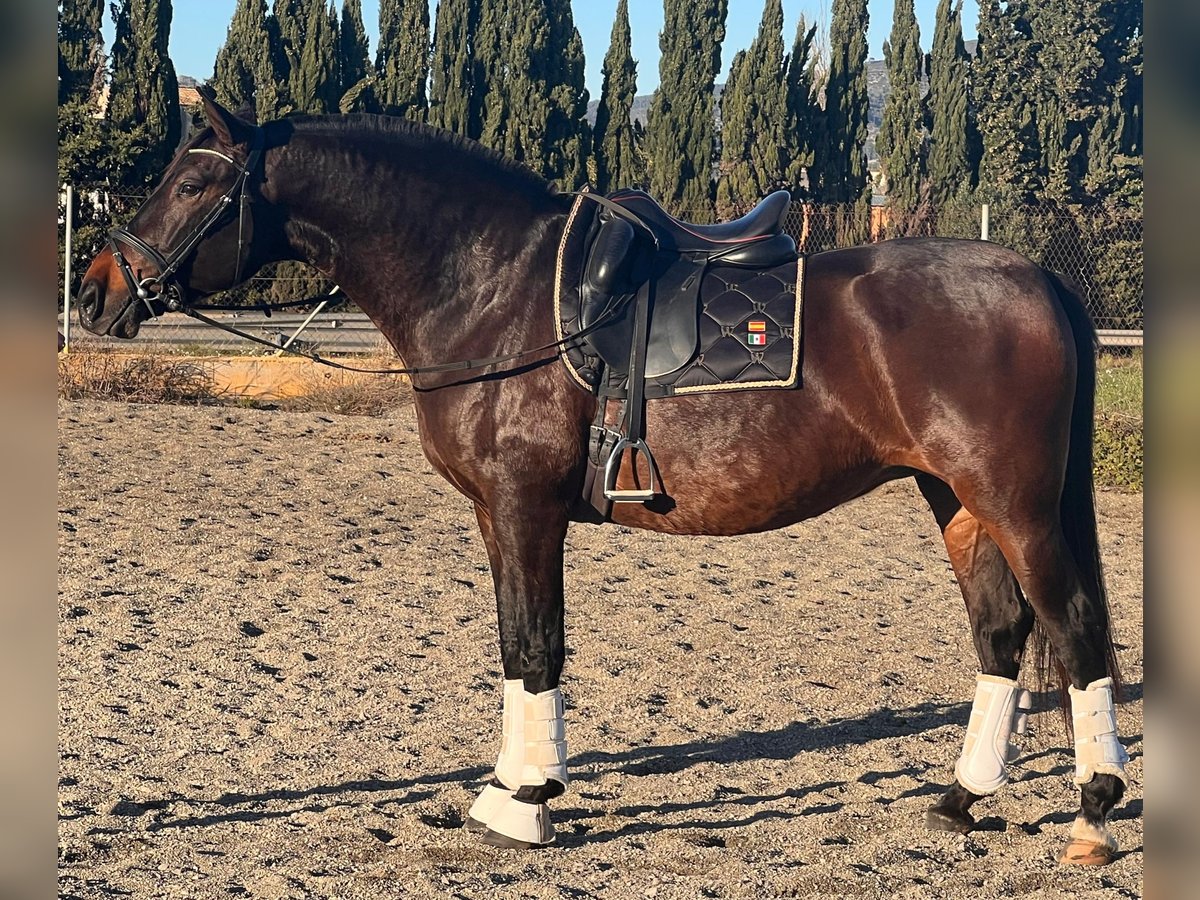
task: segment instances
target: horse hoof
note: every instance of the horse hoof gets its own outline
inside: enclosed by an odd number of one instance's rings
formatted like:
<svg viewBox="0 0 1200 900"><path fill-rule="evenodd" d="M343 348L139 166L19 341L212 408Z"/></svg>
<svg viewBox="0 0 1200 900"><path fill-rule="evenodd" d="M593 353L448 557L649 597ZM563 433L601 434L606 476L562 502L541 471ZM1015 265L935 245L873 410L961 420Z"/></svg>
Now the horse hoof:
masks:
<svg viewBox="0 0 1200 900"><path fill-rule="evenodd" d="M508 836L494 831L484 826L482 842L490 846L502 849L533 850L548 846L548 843L533 843Z"/></svg>
<svg viewBox="0 0 1200 900"><path fill-rule="evenodd" d="M1102 866L1111 863L1115 857L1115 848L1111 844L1101 843L1086 840L1076 839L1069 842L1060 856L1058 862L1063 865L1096 866Z"/></svg>
<svg viewBox="0 0 1200 900"><path fill-rule="evenodd" d="M928 830L965 834L971 831L975 824L974 818L967 812L946 807L934 806L928 809L925 816L925 825Z"/></svg>
<svg viewBox="0 0 1200 900"><path fill-rule="evenodd" d="M472 817L468 816L465 821L464 826L465 830L472 833L485 833L488 829L486 823L480 821Z"/></svg>

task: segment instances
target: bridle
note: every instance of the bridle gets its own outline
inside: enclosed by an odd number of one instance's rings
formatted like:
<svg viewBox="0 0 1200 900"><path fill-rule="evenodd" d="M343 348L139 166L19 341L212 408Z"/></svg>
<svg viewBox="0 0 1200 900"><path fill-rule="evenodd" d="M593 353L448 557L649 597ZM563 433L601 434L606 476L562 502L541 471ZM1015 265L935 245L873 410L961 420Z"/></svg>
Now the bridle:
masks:
<svg viewBox="0 0 1200 900"><path fill-rule="evenodd" d="M166 257L138 236L124 228L114 228L108 234L114 260L124 279L132 298L145 304L152 317L157 315L153 302L160 302L170 311L187 311L184 293L175 276L180 268L201 241L227 222L236 198L238 223L238 249L233 284L239 284L247 248L246 224L251 196L249 188L252 175L256 170L263 153L264 139L263 130L256 126L245 163L241 164L225 153L207 148L191 148L186 154L204 154L218 157L237 169L238 174L231 186L170 254ZM121 243L131 247L157 267L157 273L139 281L121 250Z"/></svg>

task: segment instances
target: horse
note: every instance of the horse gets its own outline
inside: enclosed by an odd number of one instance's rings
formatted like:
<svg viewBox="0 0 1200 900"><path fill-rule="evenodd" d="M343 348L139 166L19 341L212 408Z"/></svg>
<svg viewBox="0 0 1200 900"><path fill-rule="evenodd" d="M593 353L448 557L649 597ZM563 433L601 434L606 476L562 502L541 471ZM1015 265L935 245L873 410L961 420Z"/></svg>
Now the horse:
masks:
<svg viewBox="0 0 1200 900"><path fill-rule="evenodd" d="M1019 254L983 240L904 239L813 254L805 264L801 385L795 389L674 396L646 402L644 429L656 446L658 474L670 504L618 503L608 518L619 525L673 534L738 535L779 528L823 513L895 479L913 478L936 520L965 602L980 670L955 779L924 817L929 828L965 833L975 824L969 807L1006 783L1012 731L1020 731L1029 697L1016 681L1030 642L1033 673L1060 683L1069 733L1073 727L1080 806L1059 861L1065 864L1107 864L1116 852L1106 821L1128 784L1112 704L1120 685L1097 539L1092 468L1096 333L1076 288ZM413 375L422 450L436 471L472 502L494 580L504 681L501 746L494 771L465 820L491 846L531 849L555 840L549 805L569 784L560 680L564 663L564 540L570 523L588 518L579 501L597 398L569 376L553 323L556 279L579 276L557 270L558 248L575 198L526 168L465 138L405 120L370 116L298 116L261 124L234 115L205 94L206 127L181 148L147 201L88 267L77 296L81 326L94 333L134 339L143 321L243 282L269 262L298 259L328 275L372 319ZM636 460L625 459L616 483L637 483ZM439 364L472 359L492 362L481 370Z"/></svg>

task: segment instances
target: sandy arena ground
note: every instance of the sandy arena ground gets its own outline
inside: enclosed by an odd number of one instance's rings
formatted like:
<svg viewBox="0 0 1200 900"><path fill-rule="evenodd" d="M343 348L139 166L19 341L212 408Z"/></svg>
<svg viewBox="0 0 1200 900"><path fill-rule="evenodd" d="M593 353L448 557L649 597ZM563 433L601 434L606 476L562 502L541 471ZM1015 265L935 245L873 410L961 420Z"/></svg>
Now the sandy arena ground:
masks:
<svg viewBox="0 0 1200 900"><path fill-rule="evenodd" d="M614 527L574 526L567 541L568 654L564 684L573 785L553 806L559 843L535 853L492 850L459 826L499 747L500 673L490 574L469 504L433 473L420 452L410 407L382 419L88 402L60 406L60 897L408 898L1139 897L1142 890L1142 498L1114 492L1099 496L1101 531L1127 697L1117 716L1131 758L1131 787L1112 825L1123 855L1103 870L1066 870L1054 864L1079 801L1058 712L1036 714L1009 787L975 807L981 829L965 837L924 831L922 813L949 781L968 713L976 665L961 600L931 515L909 483L898 483L812 522L769 534L733 539L671 538Z"/></svg>

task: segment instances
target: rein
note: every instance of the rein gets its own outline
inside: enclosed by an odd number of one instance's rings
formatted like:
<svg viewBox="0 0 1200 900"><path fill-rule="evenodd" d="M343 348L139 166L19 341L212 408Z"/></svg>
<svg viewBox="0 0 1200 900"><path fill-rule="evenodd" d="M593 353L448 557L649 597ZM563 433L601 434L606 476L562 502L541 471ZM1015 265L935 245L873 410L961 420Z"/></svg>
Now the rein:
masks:
<svg viewBox="0 0 1200 900"><path fill-rule="evenodd" d="M269 317L271 310L291 308L312 303L314 298L279 303L239 306L220 304L188 304L175 276L185 260L222 221L236 195L238 202L238 253L233 284L239 283L245 247L245 217L250 198L248 184L262 157L264 141L263 129L256 127L251 147L244 166L222 152L206 148L192 148L187 153L214 155L240 170L233 184L168 257L125 228L115 228L108 234L114 260L119 268L132 298L145 304L152 317L159 316L152 303L159 301L170 311L178 312L235 336L289 355L302 357L324 366L355 373L389 375L416 375L477 370L550 350L560 351L572 347L574 343L608 324L619 315L629 296L611 296L607 305L590 325L550 343L504 355L414 367L370 368L352 366L327 359L314 352L285 347L208 317L198 310L225 311L260 309ZM121 243L131 246L155 265L159 273L139 281L120 249ZM646 231L657 247L657 240L648 226L634 215L601 197L586 191L575 192L614 210Z"/></svg>

